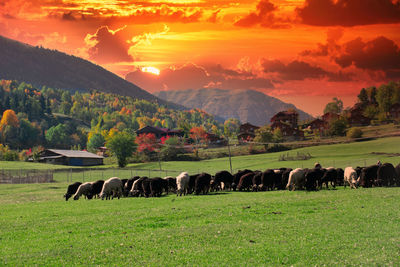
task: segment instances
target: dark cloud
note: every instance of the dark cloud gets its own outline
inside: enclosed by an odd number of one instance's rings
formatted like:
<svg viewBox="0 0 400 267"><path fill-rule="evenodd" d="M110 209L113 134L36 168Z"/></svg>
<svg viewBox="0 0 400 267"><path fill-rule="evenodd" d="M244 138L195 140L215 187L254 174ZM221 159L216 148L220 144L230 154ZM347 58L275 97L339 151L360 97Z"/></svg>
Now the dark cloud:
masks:
<svg viewBox="0 0 400 267"><path fill-rule="evenodd" d="M304 7L296 9L297 13L304 24L319 26L351 26L362 25L379 24L400 23L400 5L399 1L385 0L306 0Z"/></svg>
<svg viewBox="0 0 400 267"><path fill-rule="evenodd" d="M246 16L237 20L234 24L235 26L244 27L250 27L254 26L259 25L263 27L274 28L285 28L289 27L289 25L280 20L276 18L273 12L277 10L277 6L276 6L268 0L261 0L256 7L256 11L250 13Z"/></svg>
<svg viewBox="0 0 400 267"><path fill-rule="evenodd" d="M187 64L178 68L163 69L158 77L157 76L137 70L128 74L126 79L151 92L166 90L179 90L194 89L209 88L232 89L246 89L273 88L272 82L268 79L262 78L235 70L224 68L220 65L212 65L204 67L194 64Z"/></svg>
<svg viewBox="0 0 400 267"><path fill-rule="evenodd" d="M318 43L316 49L309 50L305 50L300 53L301 56L322 57L326 56L331 55L340 49L340 44L339 46L338 42L341 38L343 35L343 31L342 27L337 29L331 29L327 31L327 37L326 44L324 44Z"/></svg>
<svg viewBox="0 0 400 267"><path fill-rule="evenodd" d="M353 75L354 74L348 73L338 72L338 73L327 71L322 68L317 66L313 66L307 62L296 60L292 61L287 64L285 64L279 60L265 60L262 62L262 66L265 73L276 74L278 79L285 81L297 81L309 79L324 79L326 78L330 81L350 81Z"/></svg>
<svg viewBox="0 0 400 267"><path fill-rule="evenodd" d="M101 64L107 63L111 63L127 61L132 61L133 59L128 53L129 45L126 40L126 37L122 33L124 28L115 31L111 30L106 26L102 26L92 35L88 34L85 39L85 41L90 47L88 51L89 58Z"/></svg>
<svg viewBox="0 0 400 267"><path fill-rule="evenodd" d="M400 69L400 48L395 42L385 37L381 36L365 43L360 37L347 43L344 46L344 53L335 58L335 62L342 67L347 67L354 64L357 68L371 70L389 70Z"/></svg>

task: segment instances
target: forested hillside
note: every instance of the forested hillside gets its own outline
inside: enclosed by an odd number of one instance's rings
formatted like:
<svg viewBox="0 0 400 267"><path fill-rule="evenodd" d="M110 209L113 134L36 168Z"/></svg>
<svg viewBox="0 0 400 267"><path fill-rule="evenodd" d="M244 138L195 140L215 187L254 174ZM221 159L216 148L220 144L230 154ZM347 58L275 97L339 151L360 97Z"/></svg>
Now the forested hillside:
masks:
<svg viewBox="0 0 400 267"><path fill-rule="evenodd" d="M40 89L26 83L7 80L0 80L0 115L2 115L0 126L1 143L17 149L24 149L39 145L56 148L69 148L74 145L85 149L88 139L95 133L101 134L105 138L118 131L125 131L132 132L147 125L170 128L181 128L187 135L193 127L203 126L208 131L218 132L223 130L223 125L218 123L212 116L198 109L187 111L170 109L162 105L145 100L141 100L126 96L105 93L94 90L86 93L78 92L72 94L68 91L44 87Z"/></svg>
<svg viewBox="0 0 400 267"><path fill-rule="evenodd" d="M18 80L27 82L39 87L45 86L55 88L69 90L73 92L77 90L83 92L87 92L93 89L103 92L129 96L139 99L158 102L162 104L167 105L165 101L159 99L146 91L99 66L81 58L73 56L54 50L31 46L23 43L0 36L0 78L10 80ZM182 108L180 105L170 104L174 108Z"/></svg>

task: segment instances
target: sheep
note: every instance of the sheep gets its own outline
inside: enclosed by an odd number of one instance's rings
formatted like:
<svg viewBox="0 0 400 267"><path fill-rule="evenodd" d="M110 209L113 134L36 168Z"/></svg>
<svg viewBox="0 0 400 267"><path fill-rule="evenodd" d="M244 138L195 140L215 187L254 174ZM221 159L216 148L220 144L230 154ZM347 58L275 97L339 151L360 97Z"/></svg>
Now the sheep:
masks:
<svg viewBox="0 0 400 267"><path fill-rule="evenodd" d="M162 178L167 181L167 182L168 187L166 192L168 195L169 191L170 191L174 193L176 193L177 188L176 179L176 178L169 176Z"/></svg>
<svg viewBox="0 0 400 267"><path fill-rule="evenodd" d="M342 168L338 168L336 169L337 171L337 179L336 184L340 186L342 186L344 182L344 170Z"/></svg>
<svg viewBox="0 0 400 267"><path fill-rule="evenodd" d="M146 177L142 177L133 182L132 187L129 193L130 196L138 197L140 196L144 196L144 194L142 184L144 180L149 179Z"/></svg>
<svg viewBox="0 0 400 267"><path fill-rule="evenodd" d="M118 197L118 199L121 197L122 193L122 182L120 178L116 177L112 177L110 178L104 182L102 190L100 194L100 197L103 201L105 197L107 199L113 198L112 199L116 196Z"/></svg>
<svg viewBox="0 0 400 267"><path fill-rule="evenodd" d="M373 166L366 167L362 169L360 177L360 185L365 188L372 187L372 186L375 182L377 177L377 171L379 167L379 165L371 165Z"/></svg>
<svg viewBox="0 0 400 267"><path fill-rule="evenodd" d="M320 190L322 188L322 184L325 183L327 190L329 187L328 183L331 182L331 184L334 188L336 187L337 175L337 171L336 169L332 167L328 167L325 171L324 176L323 174L322 181L320 186Z"/></svg>
<svg viewBox="0 0 400 267"><path fill-rule="evenodd" d="M98 198L98 197L101 192L104 182L103 180L99 180L95 182L92 185L92 194L93 196Z"/></svg>
<svg viewBox="0 0 400 267"><path fill-rule="evenodd" d="M395 169L397 174L396 185L397 186L399 187L400 185L400 164L398 164Z"/></svg>
<svg viewBox="0 0 400 267"><path fill-rule="evenodd" d="M217 185L215 186L220 186L221 188L222 189L231 189L233 181L233 176L230 172L226 171L220 171L216 173L213 182ZM223 188L222 183L224 186L224 188Z"/></svg>
<svg viewBox="0 0 400 267"><path fill-rule="evenodd" d="M93 195L92 194L92 182L88 182L81 184L77 190L74 196L73 197L74 200L78 200L81 195L83 195L89 199L92 199Z"/></svg>
<svg viewBox="0 0 400 267"><path fill-rule="evenodd" d="M133 183L140 178L139 176L135 176L131 178L125 183L123 193L124 196L127 197L129 196L129 193L132 188Z"/></svg>
<svg viewBox="0 0 400 267"><path fill-rule="evenodd" d="M254 172L249 172L251 173L244 174L244 175L240 177L239 183L237 187L238 190L240 191L245 190L249 191L252 186L252 182L253 178L256 173Z"/></svg>
<svg viewBox="0 0 400 267"><path fill-rule="evenodd" d="M142 181L142 186L143 194L147 199L150 195L151 197L151 191L150 184L152 179L146 179Z"/></svg>
<svg viewBox="0 0 400 267"><path fill-rule="evenodd" d="M381 165L380 165L377 171L377 182L383 186L395 186L397 178L397 174L395 169L393 165L390 163L385 163Z"/></svg>
<svg viewBox="0 0 400 267"><path fill-rule="evenodd" d="M358 185L358 181L359 182L356 170L351 167L346 167L344 171L344 187L346 187L346 184L350 184L349 185L352 190L353 188L356 189Z"/></svg>
<svg viewBox="0 0 400 267"><path fill-rule="evenodd" d="M296 169L291 171L289 175L288 184L287 182L286 188L293 191L296 189L303 189L305 182L305 175L307 171L306 169L296 168Z"/></svg>
<svg viewBox="0 0 400 267"><path fill-rule="evenodd" d="M307 172L305 175L305 186L306 190L310 191L314 191L317 190L317 187L320 183L321 185L321 180L324 175L324 171L320 168L315 168L307 171Z"/></svg>
<svg viewBox="0 0 400 267"><path fill-rule="evenodd" d="M67 193L64 195L64 199L65 198L67 202L69 198L75 194L79 187L82 183L78 182L76 182L74 183L69 185L67 189Z"/></svg>
<svg viewBox="0 0 400 267"><path fill-rule="evenodd" d="M150 196L153 197L159 197L163 194L162 193L164 189L167 193L168 191L168 181L163 179L159 177L155 177L157 178L150 179L150 192L151 192Z"/></svg>
<svg viewBox="0 0 400 267"><path fill-rule="evenodd" d="M240 170L233 176L232 189L235 191L240 181L240 178L244 175L248 173L250 173L253 171L246 169L244 170Z"/></svg>
<svg viewBox="0 0 400 267"><path fill-rule="evenodd" d="M278 189L283 190L287 189L286 188L286 186L289 180L289 177L290 173L292 170L293 169L289 168L285 170L284 170L281 177L281 188Z"/></svg>
<svg viewBox="0 0 400 267"><path fill-rule="evenodd" d="M275 174L274 170L270 169L268 169L262 173L259 188L261 191L272 190L273 190L274 184Z"/></svg>
<svg viewBox="0 0 400 267"><path fill-rule="evenodd" d="M199 195L201 191L203 194L207 194L209 190L210 186L211 179L211 175L207 173L202 173L196 178L195 183L195 191L196 195Z"/></svg>
<svg viewBox="0 0 400 267"><path fill-rule="evenodd" d="M187 172L183 172L178 176L176 177L177 191L177 196L180 195L178 196L186 195L186 194L188 190L189 180L190 178L188 173Z"/></svg>
<svg viewBox="0 0 400 267"><path fill-rule="evenodd" d="M190 175L189 178L188 186L186 192L188 194L192 194L195 189L195 182L196 178L201 174L196 174L194 175Z"/></svg>

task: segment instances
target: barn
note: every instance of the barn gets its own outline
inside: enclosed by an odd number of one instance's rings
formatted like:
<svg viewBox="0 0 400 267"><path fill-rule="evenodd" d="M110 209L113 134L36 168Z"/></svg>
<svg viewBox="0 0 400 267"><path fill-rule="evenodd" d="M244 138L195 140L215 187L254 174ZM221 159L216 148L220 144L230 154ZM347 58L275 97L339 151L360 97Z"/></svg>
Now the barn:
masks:
<svg viewBox="0 0 400 267"><path fill-rule="evenodd" d="M104 157L85 151L66 150L50 149L46 149L39 154L39 162L54 164L66 165L75 166L84 166L103 165L103 161Z"/></svg>

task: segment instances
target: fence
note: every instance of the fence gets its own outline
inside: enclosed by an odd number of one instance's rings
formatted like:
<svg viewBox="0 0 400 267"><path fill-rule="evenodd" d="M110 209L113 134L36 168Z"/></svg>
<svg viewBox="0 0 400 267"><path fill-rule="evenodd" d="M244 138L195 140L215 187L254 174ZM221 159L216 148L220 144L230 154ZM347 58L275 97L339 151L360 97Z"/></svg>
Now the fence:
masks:
<svg viewBox="0 0 400 267"><path fill-rule="evenodd" d="M0 184L18 184L39 183L47 183L54 182L53 171L25 170L2 170L0 173Z"/></svg>

